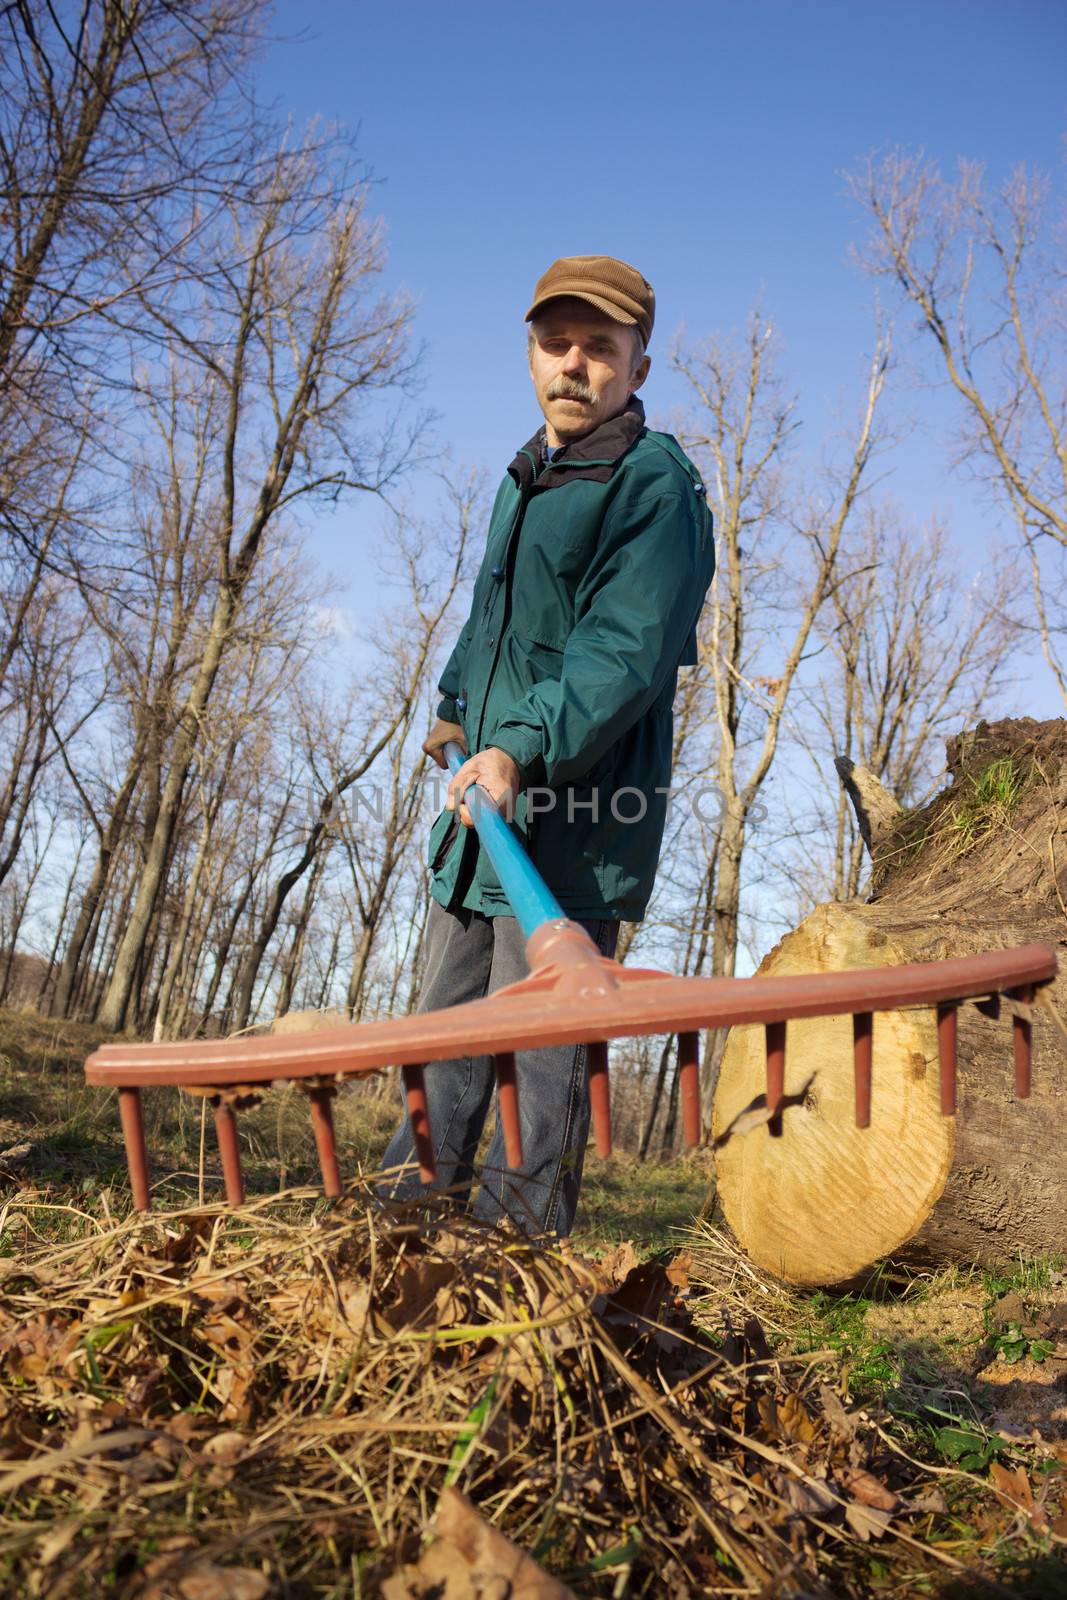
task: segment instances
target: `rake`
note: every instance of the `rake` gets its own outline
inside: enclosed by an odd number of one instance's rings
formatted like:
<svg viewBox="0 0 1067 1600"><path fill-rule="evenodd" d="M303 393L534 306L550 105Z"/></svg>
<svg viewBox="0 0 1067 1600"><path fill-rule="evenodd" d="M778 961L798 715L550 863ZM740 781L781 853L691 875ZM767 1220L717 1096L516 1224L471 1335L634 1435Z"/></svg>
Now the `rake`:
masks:
<svg viewBox="0 0 1067 1600"><path fill-rule="evenodd" d="M915 1006L936 1007L942 1115L956 1113L957 1008L970 1000L988 1016L999 1017L1001 995L1011 1002L1016 1096L1029 1096L1031 1076L1031 1005L1037 990L1055 978L1058 960L1052 947L1039 943L953 960L787 977L677 977L649 968L624 967L601 954L580 925L566 917L488 792L473 784L463 795L480 838L527 942L528 977L485 998L436 1012L289 1035L178 1043L105 1045L89 1056L84 1070L89 1084L116 1088L134 1204L146 1211L152 1202L140 1091L149 1086L176 1085L211 1100L228 1202L239 1206L245 1197L236 1119L272 1082L293 1081L306 1093L326 1196L342 1193L331 1106L340 1081L399 1066L422 1180L432 1184L436 1171L424 1072L435 1060L492 1054L498 1089L498 1110L509 1167L521 1167L523 1159L515 1054L539 1046L585 1043L591 1115L597 1152L606 1157L612 1149L608 1041L623 1036L677 1033L680 1095L684 1142L695 1146L702 1138L699 1037L703 1030L762 1023L765 1029L767 1131L782 1136L787 1021L851 1013L853 1020L855 1121L862 1129L870 1124L873 1021L875 1012ZM467 758L457 743L444 748L452 774Z"/></svg>

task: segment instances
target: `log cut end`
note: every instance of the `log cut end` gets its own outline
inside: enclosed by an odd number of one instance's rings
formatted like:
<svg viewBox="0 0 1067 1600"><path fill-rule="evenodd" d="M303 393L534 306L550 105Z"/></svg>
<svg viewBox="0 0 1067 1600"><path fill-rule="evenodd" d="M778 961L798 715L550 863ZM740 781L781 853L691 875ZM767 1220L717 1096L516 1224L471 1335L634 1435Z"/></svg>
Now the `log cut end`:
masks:
<svg viewBox="0 0 1067 1600"><path fill-rule="evenodd" d="M1063 1137L1067 1068L1064 1035L1047 1010L1022 1020L1032 1026L1033 1070L1029 1095L1016 1097L1012 1022L965 1005L956 1011L958 1114L941 1117L936 1025L932 1009L899 1010L874 1016L870 1127L856 1128L852 1024L848 1016L788 1023L782 1136L774 1138L758 1112L765 1089L764 1029L737 1028L728 1037L713 1108L721 1202L730 1226L754 1260L788 1281L805 1285L844 1283L887 1256L922 1268L951 1261L996 1266L1025 1256L1061 1256L1067 1237L1067 1142ZM1021 719L981 725L948 742L949 784L924 807L898 816L874 779L849 763L837 764L874 850L875 893L867 904L854 901L820 906L762 962L761 973L795 974L939 960L1040 941L1060 950L1060 974L1044 994L1060 1017L1067 1016L1067 722Z"/></svg>
<svg viewBox="0 0 1067 1600"><path fill-rule="evenodd" d="M725 1135L735 1119L762 1103L765 1086L764 1030L761 1026L737 1027L730 1032L716 1091L712 1132L721 1143L717 1161L719 1197L728 1223L754 1261L788 1282L808 1286L849 1280L919 1231L943 1190L953 1157L954 1123L940 1116L936 1026L931 1011L880 1013L874 1019L870 1127L855 1126L852 1019L850 1015L793 1021L787 1027L783 1133L775 1138L765 1124L745 1134ZM760 968L778 975L877 966L912 959L880 931L842 913L841 906L823 906L782 941Z"/></svg>

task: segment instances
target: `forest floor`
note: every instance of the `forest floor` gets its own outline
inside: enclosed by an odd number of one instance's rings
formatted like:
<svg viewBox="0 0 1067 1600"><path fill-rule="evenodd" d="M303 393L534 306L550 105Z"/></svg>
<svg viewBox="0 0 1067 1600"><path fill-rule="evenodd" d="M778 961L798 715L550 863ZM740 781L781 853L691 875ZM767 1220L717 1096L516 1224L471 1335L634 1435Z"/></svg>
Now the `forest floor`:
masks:
<svg viewBox="0 0 1067 1600"><path fill-rule="evenodd" d="M131 1217L114 1096L85 1087L81 1065L101 1035L91 1028L0 1012L0 1594L126 1600L250 1600L383 1595L388 1600L722 1595L1067 1597L1067 1272L1063 1261L1019 1261L998 1274L956 1269L921 1278L882 1266L860 1293L795 1293L751 1268L717 1224L707 1156L644 1165L625 1155L589 1162L578 1228L564 1249L409 1209L381 1214L366 1187L396 1112L380 1085L355 1086L338 1101L338 1136L352 1190L337 1204L316 1197L313 1146L301 1098L278 1090L242 1119L249 1200L239 1213L223 1210L213 1140L203 1137L200 1105L172 1090L146 1097L157 1211ZM485 1576L509 1566L511 1589Z"/></svg>

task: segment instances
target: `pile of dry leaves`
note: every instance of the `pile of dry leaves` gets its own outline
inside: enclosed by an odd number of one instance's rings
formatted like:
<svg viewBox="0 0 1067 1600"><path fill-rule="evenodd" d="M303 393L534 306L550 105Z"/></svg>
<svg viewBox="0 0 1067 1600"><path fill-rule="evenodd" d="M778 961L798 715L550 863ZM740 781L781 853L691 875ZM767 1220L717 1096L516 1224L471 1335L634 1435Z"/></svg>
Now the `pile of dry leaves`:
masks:
<svg viewBox="0 0 1067 1600"><path fill-rule="evenodd" d="M383 1216L354 1198L317 1214L284 1195L232 1213L211 1210L135 1219L107 1228L83 1218L68 1244L33 1242L0 1263L0 1592L30 1596L116 1595L133 1600L259 1600L265 1596L385 1595L388 1600L465 1600L507 1594L541 1600L566 1594L843 1596L869 1593L870 1557L911 1576L953 1564L922 1542L944 1504L934 1479L898 1451L874 1420L842 1403L829 1352L776 1359L756 1318L727 1312L717 1334L693 1323L685 1258L641 1264L626 1245L598 1264L512 1236L400 1210Z"/></svg>

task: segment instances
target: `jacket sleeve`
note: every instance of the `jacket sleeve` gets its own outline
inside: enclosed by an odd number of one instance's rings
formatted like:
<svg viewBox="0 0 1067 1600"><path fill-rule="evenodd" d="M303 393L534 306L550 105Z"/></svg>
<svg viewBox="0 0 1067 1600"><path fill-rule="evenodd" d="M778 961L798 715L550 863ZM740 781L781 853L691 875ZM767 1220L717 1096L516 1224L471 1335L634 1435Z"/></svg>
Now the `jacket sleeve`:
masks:
<svg viewBox="0 0 1067 1600"><path fill-rule="evenodd" d="M436 711L437 717L458 724L461 720L456 702L462 691L462 675L473 631L473 612L467 621L439 679L438 688L442 697Z"/></svg>
<svg viewBox="0 0 1067 1600"><path fill-rule="evenodd" d="M514 758L526 784L559 785L580 777L649 709L678 665L704 601L714 568L714 552L705 505L679 493L662 491L640 503L618 508L606 521L596 555L576 595L578 618L563 651L560 677L535 683L501 720L490 742Z"/></svg>

